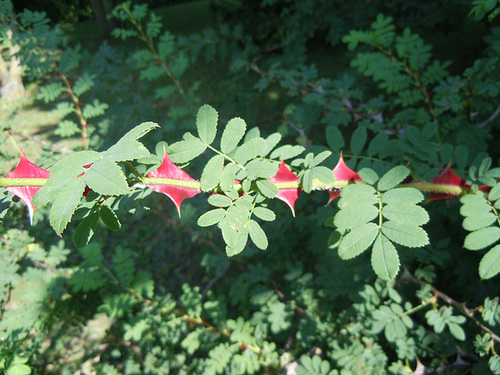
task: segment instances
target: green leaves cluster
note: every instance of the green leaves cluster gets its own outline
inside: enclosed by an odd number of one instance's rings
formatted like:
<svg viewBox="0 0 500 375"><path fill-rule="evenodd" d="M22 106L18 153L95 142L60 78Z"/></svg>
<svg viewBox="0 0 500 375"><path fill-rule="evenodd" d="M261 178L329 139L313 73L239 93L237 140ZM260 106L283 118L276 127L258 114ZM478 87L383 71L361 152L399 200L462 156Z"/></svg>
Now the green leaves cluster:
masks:
<svg viewBox="0 0 500 375"><path fill-rule="evenodd" d="M75 153L55 163L51 170L50 177L45 185L38 191L33 200L33 204L39 206L50 205L49 221L51 225L57 234L61 235L81 202L83 194L86 188L91 189L93 193L87 196L86 203L80 208L79 217L82 221L75 234L75 244L80 247L88 243L97 226L97 221L99 217L113 230L119 229L120 225L115 213L110 209L109 204L112 200L111 196L125 195L130 192L129 184L122 168L118 163L148 157L150 153L138 139L159 125L149 122L139 125L128 132L116 143L106 151L100 153L93 151L83 151ZM102 205L102 201L110 199L106 204Z"/></svg>
<svg viewBox="0 0 500 375"><path fill-rule="evenodd" d="M169 148L169 154L172 161L178 163L187 163L209 149L215 153L208 161L203 169L200 181L202 191L216 194L208 197L208 203L216 208L209 211L200 216L198 224L203 227L217 225L225 242L228 255L238 254L244 249L249 239L260 249L265 250L268 245L267 237L261 226L254 218L266 221L273 221L276 215L267 208L266 199L274 198L280 190L267 179L277 174L278 162L266 158L280 141L281 137L277 132L263 139L257 127L248 131L245 121L239 117L229 120L224 129L220 141L220 151L211 145L216 139L218 120L218 112L209 105L203 105L198 112L196 122L198 138L189 133L185 134L182 141L172 144Z"/></svg>
<svg viewBox="0 0 500 375"><path fill-rule="evenodd" d="M379 14L376 21L372 23L371 30L367 31L354 30L342 38L343 42L347 43L349 50L353 50L361 44L365 44L377 48L376 52L359 52L350 65L357 68L365 76L372 77L375 82L379 82L379 87L388 93L396 96L393 102L404 107L411 106L420 101L428 102L426 88L439 82L448 75L446 69L451 63L441 63L436 60L430 63L431 55L430 51L431 47L425 44L422 39L408 28L404 30L402 35L396 36L395 28L392 22L392 17L386 17Z"/></svg>
<svg viewBox="0 0 500 375"><path fill-rule="evenodd" d="M426 211L418 205L423 199L423 195L418 190L407 187L396 187L409 175L409 169L399 166L390 170L380 178L372 169L362 169L359 174L367 184L352 184L342 189L341 197L338 203L339 210L333 219L333 225L336 229L330 238L331 247L338 248L339 256L343 259L351 259L371 248L371 262L373 269L378 276L387 280L395 278L399 270L400 262L396 246L401 245L407 247L420 247L429 244L428 236L421 226L428 222L429 217Z"/></svg>
<svg viewBox="0 0 500 375"><path fill-rule="evenodd" d="M500 245L493 246L500 238L499 218L498 211L500 204L500 183L496 183L491 189L486 197L480 190L473 194L466 195L460 198L461 205L460 213L464 218L462 225L464 229L470 232L466 237L464 241L464 247L470 250L481 250L485 248L489 248L488 252L482 258L479 265L479 273L482 279L488 279L500 273Z"/></svg>

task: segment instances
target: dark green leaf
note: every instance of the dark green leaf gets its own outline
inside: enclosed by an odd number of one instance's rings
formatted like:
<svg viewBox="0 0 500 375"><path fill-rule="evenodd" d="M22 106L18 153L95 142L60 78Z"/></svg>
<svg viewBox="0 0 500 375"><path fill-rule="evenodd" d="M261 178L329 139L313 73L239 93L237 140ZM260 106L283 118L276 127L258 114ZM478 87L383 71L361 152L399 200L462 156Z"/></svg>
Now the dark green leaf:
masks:
<svg viewBox="0 0 500 375"><path fill-rule="evenodd" d="M369 168L362 168L362 169L358 171L358 174L364 182L373 185L378 181L379 177L375 171Z"/></svg>
<svg viewBox="0 0 500 375"><path fill-rule="evenodd" d="M367 133L365 128L361 127L357 127L352 136L351 139L350 145L352 153L356 155L361 153L362 150L367 140Z"/></svg>
<svg viewBox="0 0 500 375"><path fill-rule="evenodd" d="M121 224L116 214L110 207L105 205L101 205L100 210L100 215L101 219L106 226L113 231L117 231L121 229Z"/></svg>
<svg viewBox="0 0 500 375"><path fill-rule="evenodd" d="M326 140L328 145L332 151L339 153L345 145L344 139L342 134L338 128L333 126L328 126L326 129Z"/></svg>
<svg viewBox="0 0 500 375"><path fill-rule="evenodd" d="M81 248L87 245L95 232L97 226L99 215L96 213L92 213L82 220L78 225L73 236L73 243L77 248Z"/></svg>

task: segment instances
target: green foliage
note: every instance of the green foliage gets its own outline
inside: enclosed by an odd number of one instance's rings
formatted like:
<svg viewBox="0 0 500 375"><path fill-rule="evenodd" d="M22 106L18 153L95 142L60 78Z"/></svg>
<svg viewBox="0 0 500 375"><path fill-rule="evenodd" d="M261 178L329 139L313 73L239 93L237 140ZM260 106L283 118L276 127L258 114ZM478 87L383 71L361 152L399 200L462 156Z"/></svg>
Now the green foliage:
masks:
<svg viewBox="0 0 500 375"><path fill-rule="evenodd" d="M36 95L39 101L53 104L51 113L59 119L53 133L60 137L82 136L84 141L75 145L50 141L36 163L51 171L50 177L35 195L34 226L25 229L24 207L8 190L0 188L0 371L8 373L138 373L277 374L294 370L298 374L407 374L420 372L499 373L500 361L498 354L500 315L496 290L500 259L497 203L500 197L497 140L499 81L497 33L494 28L477 56L475 32L457 31L460 57L465 49L477 62L452 61L451 48L436 47L440 32L466 20L456 16L464 2L455 1L439 11L436 4L400 5L378 1L370 3L307 0L299 2L266 0L259 2L219 2L213 7L228 18L215 27L187 36L164 30L160 9L151 12L145 4L122 3L110 14L120 24L114 31L115 40L89 50L65 41L60 28L52 26L44 14L26 11L17 17L19 53L28 75L45 77ZM200 180L171 177L159 181L178 194L185 187L202 193L183 204L181 218L165 202L165 195L152 192L149 174L165 162L165 151L178 172L190 172ZM476 19L496 16L496 1L478 1L466 5ZM2 125L0 143L19 132L15 115ZM347 44L351 69L343 65L344 55L328 55L341 40ZM328 43L317 47L326 62L309 53L321 39ZM51 226L61 238L48 235ZM128 132L130 124L142 123ZM329 194L333 203L324 205Z"/></svg>

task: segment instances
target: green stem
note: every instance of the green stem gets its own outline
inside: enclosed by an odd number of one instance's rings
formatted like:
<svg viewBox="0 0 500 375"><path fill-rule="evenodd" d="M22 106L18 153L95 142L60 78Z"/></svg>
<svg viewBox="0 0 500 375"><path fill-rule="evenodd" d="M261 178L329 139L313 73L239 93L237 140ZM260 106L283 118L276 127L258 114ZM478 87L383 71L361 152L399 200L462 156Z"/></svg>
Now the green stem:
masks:
<svg viewBox="0 0 500 375"><path fill-rule="evenodd" d="M411 187L424 192L449 195L458 197L471 192L470 188L465 187L441 184L436 184L429 182L414 183L402 184L398 187ZM201 185L199 181L188 181L168 178L150 177L144 177L139 174L136 175L141 178L142 183L146 185L167 185L174 186L197 189L201 189ZM0 187L39 186L43 186L47 182L48 178L10 178L0 177ZM343 188L350 183L347 181L337 181L333 184L327 184L314 178L312 188L314 190L324 190L329 191ZM303 188L302 184L298 181L294 182L279 182L273 184L279 189L299 189ZM241 184L235 184L235 190L242 190Z"/></svg>

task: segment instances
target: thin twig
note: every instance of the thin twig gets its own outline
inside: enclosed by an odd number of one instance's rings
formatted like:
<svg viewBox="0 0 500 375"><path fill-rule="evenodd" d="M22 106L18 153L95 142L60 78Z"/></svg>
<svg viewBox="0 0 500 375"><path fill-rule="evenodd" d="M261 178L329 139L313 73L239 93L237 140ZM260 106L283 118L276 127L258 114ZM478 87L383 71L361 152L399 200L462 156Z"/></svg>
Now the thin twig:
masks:
<svg viewBox="0 0 500 375"><path fill-rule="evenodd" d="M478 128L482 128L488 125L493 122L495 118L499 115L500 115L500 105L495 111L488 119L481 123L476 125Z"/></svg>
<svg viewBox="0 0 500 375"><path fill-rule="evenodd" d="M453 298L442 292L430 284L424 281L419 280L415 277L406 269L401 279L405 281L409 281L420 285L429 287L434 295L439 298L446 302L448 305L452 306L465 316L472 320L484 331L490 334L491 338L495 341L500 342L500 337L496 334L488 327L486 326L475 317L474 316L475 311L471 309L466 307L465 303L460 303L453 299Z"/></svg>

